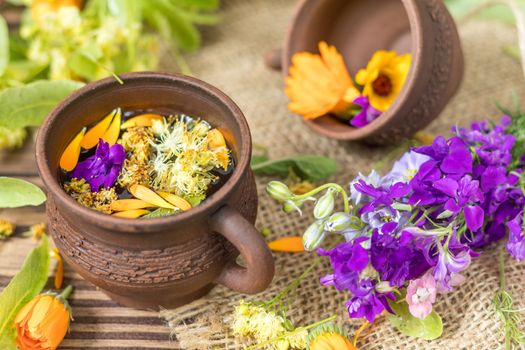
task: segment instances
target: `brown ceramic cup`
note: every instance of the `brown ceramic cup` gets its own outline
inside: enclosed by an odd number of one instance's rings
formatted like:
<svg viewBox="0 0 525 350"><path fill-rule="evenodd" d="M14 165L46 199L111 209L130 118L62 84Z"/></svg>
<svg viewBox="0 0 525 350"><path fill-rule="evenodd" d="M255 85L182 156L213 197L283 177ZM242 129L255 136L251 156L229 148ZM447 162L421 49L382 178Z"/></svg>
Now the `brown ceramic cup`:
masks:
<svg viewBox="0 0 525 350"><path fill-rule="evenodd" d="M97 286L116 301L126 306L155 309L176 307L202 296L217 283L242 293L256 293L262 291L271 283L274 273L274 260L262 236L254 227L257 210L257 194L254 178L249 166L251 154L251 137L247 123L241 111L232 100L219 90L199 80L183 76L154 73L131 73L122 76L123 86L111 77L88 85L69 96L52 111L38 132L36 155L38 168L48 192L47 210L50 232L65 260L83 277ZM59 182L59 159L66 146L82 127L93 123L115 107L126 109L153 109L185 114L203 118L222 131L231 150L236 166L229 179L214 193L198 206L178 215L147 219L126 219L109 216L81 206L63 190ZM245 268L234 262L240 253L245 260Z"/></svg>
<svg viewBox="0 0 525 350"><path fill-rule="evenodd" d="M354 128L328 115L306 122L309 127L318 133L339 140L362 140L368 143L377 144L396 143L411 136L425 127L438 116L459 87L463 73L463 57L459 38L455 24L442 0L300 0L286 37L283 49L275 51L267 56L267 63L275 68L282 68L283 74L287 76L292 56L298 52L318 52L318 43L323 40L337 47L344 57L346 65L353 77L360 68L365 68L373 53L379 50L395 50L399 53L412 53L412 65L404 87L391 107L376 120L363 128Z"/></svg>

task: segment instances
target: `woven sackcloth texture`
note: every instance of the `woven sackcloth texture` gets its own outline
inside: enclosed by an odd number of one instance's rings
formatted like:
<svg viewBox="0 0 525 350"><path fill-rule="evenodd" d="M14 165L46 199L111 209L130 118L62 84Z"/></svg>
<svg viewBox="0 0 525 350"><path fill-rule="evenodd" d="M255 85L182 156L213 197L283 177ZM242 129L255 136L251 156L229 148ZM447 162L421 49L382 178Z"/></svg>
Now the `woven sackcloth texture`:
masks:
<svg viewBox="0 0 525 350"><path fill-rule="evenodd" d="M225 6L223 23L206 33L208 42L202 51L189 57L189 64L197 76L221 88L238 103L248 120L255 143L267 146L272 158L309 152L333 157L338 160L340 171L332 180L344 185L359 172L369 172L373 164L389 152L388 148L370 148L362 145L334 141L315 134L306 127L299 118L288 111L281 73L269 70L264 66L263 57L268 50L281 45L294 8L294 1L272 0L227 0ZM499 247L492 246L476 259L466 274L467 282L451 294L439 297L436 308L443 318L445 327L442 339L430 342L415 340L402 335L390 326L383 318L365 331L357 344L361 350L398 349L503 349L503 339L499 320L492 307L491 301L498 286L497 258ZM497 118L499 114L495 106L495 101L509 104L513 90L523 97L524 83L519 64L502 53L502 49L517 40L514 30L497 23L469 22L459 26L466 62L465 78L460 91L441 115L427 130L433 133L450 134L450 125L467 125L471 120L488 117ZM228 328L228 320L235 305L241 300L267 300L304 271L314 258L316 254L275 254L276 276L271 287L265 292L253 297L236 294L222 287L215 288L207 297L176 310L165 311L160 313L167 319L175 337L183 349L243 349L247 344L236 341ZM336 313L351 334L360 323L347 321L344 304L346 295L319 284L318 278L329 271L326 261L306 279L293 298L289 314L297 325L309 324ZM257 178L260 201L257 227L271 229L271 238L302 234L310 219L282 213L280 207L265 195L264 187L269 178ZM507 259L506 275L519 307L525 294L524 266Z"/></svg>
<svg viewBox="0 0 525 350"><path fill-rule="evenodd" d="M203 49L188 57L188 63L196 76L217 86L233 98L240 106L249 122L254 142L266 146L272 158L305 153L326 155L338 159L340 170L331 180L344 185L359 172L367 172L392 149L372 148L359 144L338 142L319 136L308 129L299 118L287 111L287 100L283 93L282 74L265 68L263 57L267 51L281 45L295 5L295 0L223 0L222 21L219 25L205 29ZM275 254L276 276L272 285L267 291L256 296L240 295L218 286L208 296L178 309L160 312L135 310L119 306L91 284L66 267L66 283L72 283L76 289L71 298L74 317L70 331L59 348L64 350L91 349L103 350L176 349L192 350L205 349L243 349L248 345L233 338L228 322L234 307L241 300L268 300L305 270L315 258L313 254ZM491 301L498 286L497 258L500 247L493 246L483 252L466 273L468 281L453 293L439 298L436 308L443 318L445 326L443 338L432 342L418 341L401 335L382 318L364 331L358 345L361 350L414 349L504 349L500 322L492 307ZM466 125L472 120L489 117L497 118L499 114L495 106L496 101L508 106L514 90L523 101L525 97L525 83L518 63L502 53L502 49L516 42L515 29L493 22L471 22L459 26L466 60L465 77L461 89L442 114L427 130L433 133L450 134L450 125ZM296 325L305 325L337 313L341 323L351 334L360 326L360 321L349 321L343 305L347 296L319 284L319 277L329 272L327 261L323 261L306 279L291 299L290 315ZM264 186L271 178L257 178L260 202L257 228L270 228L271 239L286 235L300 235L310 222L296 214L285 215L265 194ZM35 244L34 240L18 236L0 242L0 291L19 269L25 256ZM33 153L34 146L29 143L23 150L13 153L0 153L0 175L19 176L41 185L37 176ZM22 233L32 224L45 221L43 207L0 210L0 218L11 220L19 226L17 233ZM509 287L519 308L525 308L525 279L523 266L507 258L505 271ZM164 61L165 70L172 70L174 60L167 56Z"/></svg>

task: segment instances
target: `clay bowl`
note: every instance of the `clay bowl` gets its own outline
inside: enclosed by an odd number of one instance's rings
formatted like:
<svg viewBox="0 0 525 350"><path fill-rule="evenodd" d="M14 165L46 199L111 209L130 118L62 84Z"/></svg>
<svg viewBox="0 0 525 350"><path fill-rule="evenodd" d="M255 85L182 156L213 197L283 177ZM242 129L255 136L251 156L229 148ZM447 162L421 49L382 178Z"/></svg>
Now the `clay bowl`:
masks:
<svg viewBox="0 0 525 350"><path fill-rule="evenodd" d="M251 137L247 123L241 111L231 99L217 89L199 80L183 76L154 73L131 73L122 76L124 86L110 78L87 85L67 98L52 111L39 131L36 150L37 166L48 192L47 213L51 235L66 261L83 277L97 286L119 303L132 307L154 309L180 306L205 294L217 283L243 293L256 293L265 289L271 282L274 272L273 258L262 236L254 227L257 211L257 195L254 178L249 166L251 154ZM122 219L103 214L82 206L65 193L59 182L59 158L72 137L84 126L96 121L115 107L127 109L160 109L204 118L222 131L232 152L236 167L228 180L199 206L178 215L151 219ZM239 266L234 262L239 253L243 255L246 267Z"/></svg>
<svg viewBox="0 0 525 350"><path fill-rule="evenodd" d="M318 43L323 40L336 46L343 55L351 76L355 76L358 70L366 66L373 53L379 50L395 50L399 53L412 53L413 63L404 87L394 104L374 122L360 129L353 128L329 115L305 123L317 133L339 140L360 140L374 144L397 143L425 127L438 116L458 88L462 79L463 69L463 57L455 24L442 1L438 0L301 0L286 37L280 63L284 75L286 76L294 53L304 51L317 53ZM277 63L274 58L269 60Z"/></svg>

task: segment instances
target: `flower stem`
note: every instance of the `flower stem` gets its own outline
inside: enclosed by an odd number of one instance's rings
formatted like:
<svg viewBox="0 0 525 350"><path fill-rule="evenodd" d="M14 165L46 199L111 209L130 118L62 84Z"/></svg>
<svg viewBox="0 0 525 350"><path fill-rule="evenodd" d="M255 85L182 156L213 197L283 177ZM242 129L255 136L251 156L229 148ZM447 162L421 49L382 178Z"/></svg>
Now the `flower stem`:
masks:
<svg viewBox="0 0 525 350"><path fill-rule="evenodd" d="M345 213L349 214L350 212L349 200L348 195L344 189L339 184L333 183L327 183L312 190L302 195L296 196L294 196L294 200L303 200L316 195L317 194L322 191L330 188L341 194L343 198L344 210Z"/></svg>
<svg viewBox="0 0 525 350"><path fill-rule="evenodd" d="M68 285L62 292L59 296L61 299L66 300L68 299L70 295L73 291L74 287L72 285Z"/></svg>

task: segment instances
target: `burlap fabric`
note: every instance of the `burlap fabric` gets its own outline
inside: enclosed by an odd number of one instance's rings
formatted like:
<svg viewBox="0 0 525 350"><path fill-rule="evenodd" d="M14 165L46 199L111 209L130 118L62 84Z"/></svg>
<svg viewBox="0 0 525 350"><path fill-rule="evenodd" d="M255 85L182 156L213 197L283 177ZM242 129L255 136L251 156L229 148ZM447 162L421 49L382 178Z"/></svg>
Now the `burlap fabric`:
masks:
<svg viewBox="0 0 525 350"><path fill-rule="evenodd" d="M341 169L332 180L345 185L358 172L366 172L390 150L386 148L370 148L362 145L338 142L319 136L308 129L299 118L287 111L287 100L283 93L283 80L279 72L271 71L263 65L264 52L282 44L286 29L295 4L290 0L226 0L222 24L206 32L206 45L200 52L189 57L189 63L196 76L216 85L227 93L239 104L250 124L254 142L267 146L272 157L309 153L331 156L338 160ZM466 274L468 281L452 294L439 297L436 308L443 318L445 327L442 339L430 342L415 340L400 334L382 318L366 330L358 342L359 349L502 349L504 342L499 320L493 309L491 301L498 286L497 247L493 246L484 252L472 265ZM525 85L519 64L502 53L503 48L514 43L516 36L513 28L490 22L468 22L459 27L466 60L465 78L461 89L440 117L427 130L433 133L450 134L450 125L465 125L476 119L500 116L494 102L509 104L514 90L523 98ZM228 320L234 307L240 299L255 300L267 300L304 271L314 258L314 254L276 254L276 275L273 285L265 292L254 297L239 295L221 287L214 289L209 296L176 310L165 311L160 314L168 320L174 336L184 349L242 349L247 345L234 339L229 328ZM345 314L344 302L347 296L318 283L318 278L330 271L326 262L308 277L294 296L289 314L298 326L308 324L336 313L341 315L340 321L351 334L360 322L350 322ZM309 223L308 217L302 218L295 214L287 215L280 211L280 207L265 195L264 188L269 178L257 178L260 198L258 228L270 228L271 238L301 234ZM518 307L522 306L525 289L524 266L507 258L506 275Z"/></svg>

